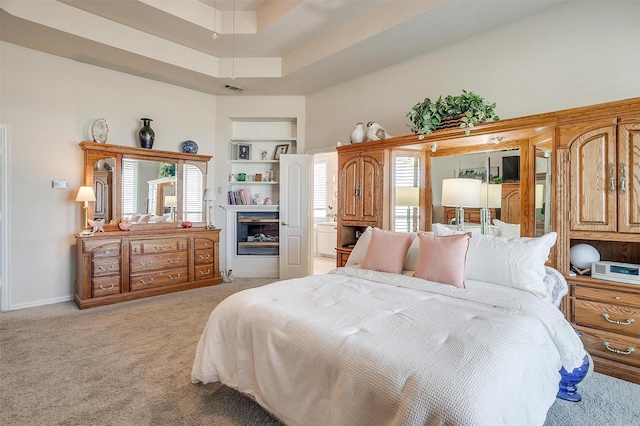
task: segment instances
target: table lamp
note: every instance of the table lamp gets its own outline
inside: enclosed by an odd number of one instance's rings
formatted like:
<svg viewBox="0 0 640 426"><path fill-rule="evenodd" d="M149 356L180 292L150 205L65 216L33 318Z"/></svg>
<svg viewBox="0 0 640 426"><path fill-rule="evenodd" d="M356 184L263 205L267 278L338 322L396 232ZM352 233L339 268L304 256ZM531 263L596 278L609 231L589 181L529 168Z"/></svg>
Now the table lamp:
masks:
<svg viewBox="0 0 640 426"><path fill-rule="evenodd" d="M173 195L169 195L164 197L164 206L170 208L170 221L173 222L175 221L174 214L174 210L176 206L177 208L177 196Z"/></svg>
<svg viewBox="0 0 640 426"><path fill-rule="evenodd" d="M482 206L480 219L481 221L481 234L487 234L491 221L491 217L490 208L500 208L502 201L502 184L493 184L481 183L481 206Z"/></svg>
<svg viewBox="0 0 640 426"><path fill-rule="evenodd" d="M207 202L208 210L207 225L207 229L215 229L213 222L212 208L212 204L216 199L216 193L214 188L206 188L203 199Z"/></svg>
<svg viewBox="0 0 640 426"><path fill-rule="evenodd" d="M444 206L456 207L456 226L458 231L464 231L464 207L479 207L481 202L481 181L476 179L456 178L442 179L442 199L441 204Z"/></svg>
<svg viewBox="0 0 640 426"><path fill-rule="evenodd" d="M93 186L81 186L78 191L75 202L84 202L83 208L84 214L83 230L82 230L81 234L90 234L91 232L89 228L88 219L88 202L96 202L96 197Z"/></svg>

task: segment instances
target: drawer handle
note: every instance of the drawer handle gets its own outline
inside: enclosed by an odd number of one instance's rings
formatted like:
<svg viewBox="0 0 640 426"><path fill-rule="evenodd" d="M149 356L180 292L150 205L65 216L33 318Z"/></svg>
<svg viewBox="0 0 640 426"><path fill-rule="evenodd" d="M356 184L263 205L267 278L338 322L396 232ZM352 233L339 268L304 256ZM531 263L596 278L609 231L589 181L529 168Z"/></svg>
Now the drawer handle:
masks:
<svg viewBox="0 0 640 426"><path fill-rule="evenodd" d="M179 279L181 276L180 272L177 276L168 275L170 276L168 276L170 280L171 279L172 280Z"/></svg>
<svg viewBox="0 0 640 426"><path fill-rule="evenodd" d="M208 243L204 242L202 244L203 247L208 247Z"/></svg>
<svg viewBox="0 0 640 426"><path fill-rule="evenodd" d="M609 351L617 354L624 355L629 355L636 351L633 347L628 347L626 351L624 351L616 349L611 348L609 342L605 341L601 342L605 348Z"/></svg>
<svg viewBox="0 0 640 426"><path fill-rule="evenodd" d="M142 267L149 267L153 265L153 261L150 261L150 262L146 264L141 261L139 262Z"/></svg>
<svg viewBox="0 0 640 426"><path fill-rule="evenodd" d="M154 279L152 276L148 281L146 281L143 279L140 280L141 283L147 285L153 283Z"/></svg>
<svg viewBox="0 0 640 426"><path fill-rule="evenodd" d="M112 290L115 286L115 285L113 282L110 287L104 287L103 285L99 285L99 289L103 291L107 291Z"/></svg>
<svg viewBox="0 0 640 426"><path fill-rule="evenodd" d="M156 250L167 250L169 247L165 244L162 246L154 246Z"/></svg>
<svg viewBox="0 0 640 426"><path fill-rule="evenodd" d="M173 264L174 263L180 262L180 258L178 258L174 260L170 259L167 259L169 263Z"/></svg>
<svg viewBox="0 0 640 426"><path fill-rule="evenodd" d="M608 318L610 318L608 313L602 313L602 316L607 322L618 325L629 325L635 322L636 321L632 318L627 318L627 320L623 322L622 321L612 320Z"/></svg>
<svg viewBox="0 0 640 426"><path fill-rule="evenodd" d="M102 271L110 271L114 269L115 268L115 264L111 264L111 266L107 268L107 267L100 265L99 268Z"/></svg>
<svg viewBox="0 0 640 426"><path fill-rule="evenodd" d="M201 260L205 260L210 258L210 255L208 254L205 256L204 256L200 254L199 257Z"/></svg>
<svg viewBox="0 0 640 426"><path fill-rule="evenodd" d="M210 271L212 270L208 269L205 271L199 271L199 273L201 276L208 275L212 272Z"/></svg>

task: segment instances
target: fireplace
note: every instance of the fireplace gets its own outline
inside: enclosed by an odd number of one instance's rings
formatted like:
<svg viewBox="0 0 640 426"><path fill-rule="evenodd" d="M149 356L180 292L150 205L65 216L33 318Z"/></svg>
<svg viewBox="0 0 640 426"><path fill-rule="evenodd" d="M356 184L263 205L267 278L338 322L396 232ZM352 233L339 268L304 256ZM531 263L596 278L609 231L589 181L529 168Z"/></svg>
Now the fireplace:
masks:
<svg viewBox="0 0 640 426"><path fill-rule="evenodd" d="M236 252L238 256L279 256L279 215L278 211L244 212L237 212L236 233Z"/></svg>

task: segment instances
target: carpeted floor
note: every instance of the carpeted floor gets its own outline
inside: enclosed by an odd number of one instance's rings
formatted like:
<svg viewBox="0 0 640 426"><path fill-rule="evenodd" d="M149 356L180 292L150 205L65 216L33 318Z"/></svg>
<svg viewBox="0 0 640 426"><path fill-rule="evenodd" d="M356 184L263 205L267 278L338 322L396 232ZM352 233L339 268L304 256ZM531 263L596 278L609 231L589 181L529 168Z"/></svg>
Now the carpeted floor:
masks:
<svg viewBox="0 0 640 426"><path fill-rule="evenodd" d="M265 284L271 280L237 278L234 283L205 288L81 311L70 302L0 314L0 425L217 425L223 426L258 425L280 425L277 421L248 398L220 384L196 385L190 383L190 372L196 345L211 310L221 300L239 290ZM557 400L550 410L545 425L640 425L640 386L595 373L580 385L583 402L571 403Z"/></svg>

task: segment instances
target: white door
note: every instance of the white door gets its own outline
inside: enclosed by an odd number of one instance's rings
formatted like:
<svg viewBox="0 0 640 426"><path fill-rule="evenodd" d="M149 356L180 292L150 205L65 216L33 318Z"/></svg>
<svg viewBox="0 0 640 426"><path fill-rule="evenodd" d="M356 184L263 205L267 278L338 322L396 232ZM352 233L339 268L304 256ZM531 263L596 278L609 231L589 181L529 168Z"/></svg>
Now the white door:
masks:
<svg viewBox="0 0 640 426"><path fill-rule="evenodd" d="M7 192L8 188L8 159L7 155L8 149L8 126L5 124L0 124L0 311L5 311L9 310L9 285L8 278L9 274L8 267L9 262L7 249L8 245L8 227L7 216L8 206L7 202L8 194Z"/></svg>
<svg viewBox="0 0 640 426"><path fill-rule="evenodd" d="M280 279L287 279L310 275L310 248L309 235L310 213L310 192L311 156L302 154L283 154L280 158L280 228L279 239L280 243L279 270Z"/></svg>

